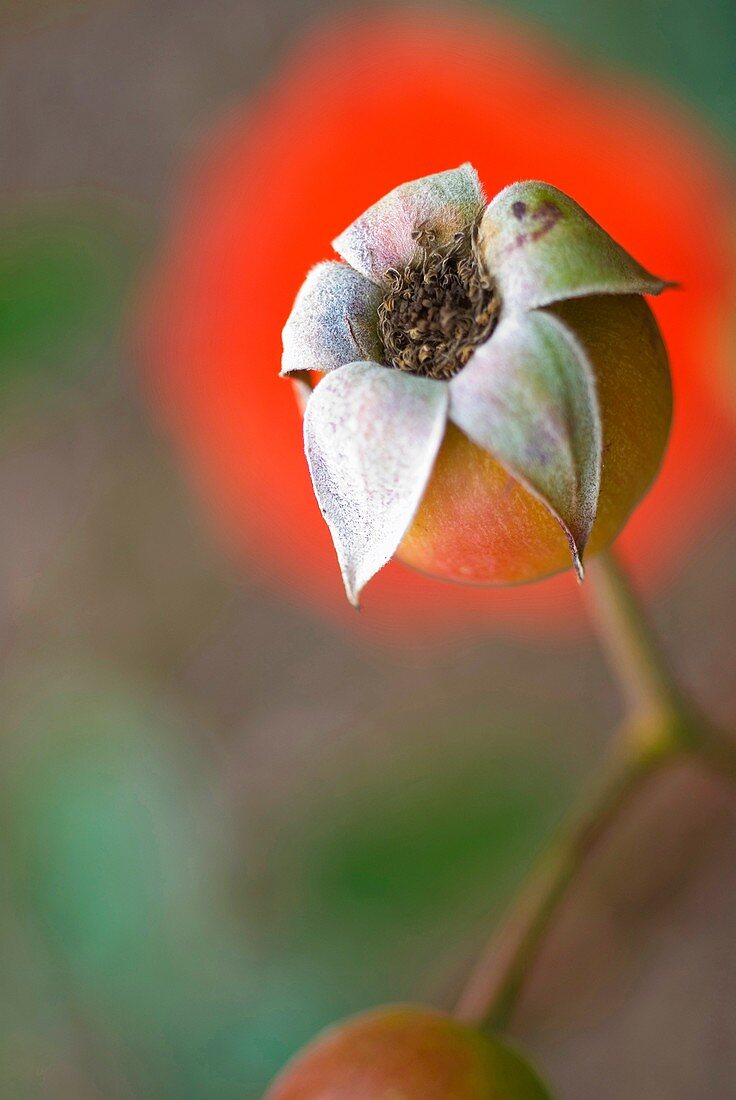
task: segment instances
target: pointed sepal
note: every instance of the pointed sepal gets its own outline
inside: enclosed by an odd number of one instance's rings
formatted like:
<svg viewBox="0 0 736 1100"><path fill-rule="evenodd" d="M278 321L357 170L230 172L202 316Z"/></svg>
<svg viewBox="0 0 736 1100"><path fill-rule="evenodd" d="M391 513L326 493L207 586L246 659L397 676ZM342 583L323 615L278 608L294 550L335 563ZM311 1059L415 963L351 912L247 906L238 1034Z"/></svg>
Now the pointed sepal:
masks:
<svg viewBox="0 0 736 1100"><path fill-rule="evenodd" d="M299 291L283 331L282 376L308 371L328 372L356 360L380 360L382 352L377 325L377 312L382 292L372 283L345 263L326 261L313 267Z"/></svg>
<svg viewBox="0 0 736 1100"><path fill-rule="evenodd" d="M476 351L467 366L450 383L450 418L471 440L494 456L515 477L542 501L560 523L568 539L578 576L582 579L582 557L596 514L600 483L602 446L600 418L593 374L582 349L566 326L557 318L543 312L504 316L490 339Z"/></svg>
<svg viewBox="0 0 736 1100"><path fill-rule="evenodd" d="M456 233L468 230L480 216L485 204L482 188L475 169L468 162L455 169L442 172L400 185L374 204L333 241L333 248L348 264L376 283L382 284L389 269L402 269L411 262L417 251L416 233L423 227L432 231L436 245L446 245Z"/></svg>
<svg viewBox="0 0 736 1100"><path fill-rule="evenodd" d="M317 501L333 537L348 599L357 608L362 587L392 558L412 520L426 488L445 431L449 391L447 384L382 367L370 362L354 362L328 374L318 385L308 401L304 421L305 449Z"/></svg>
<svg viewBox="0 0 736 1100"><path fill-rule="evenodd" d="M495 280L505 309L516 311L538 308L562 300L596 294L658 294L671 284L649 273L619 245L572 199L556 188L537 180L512 184L495 196L484 213L479 230L479 249L488 268Z"/></svg>

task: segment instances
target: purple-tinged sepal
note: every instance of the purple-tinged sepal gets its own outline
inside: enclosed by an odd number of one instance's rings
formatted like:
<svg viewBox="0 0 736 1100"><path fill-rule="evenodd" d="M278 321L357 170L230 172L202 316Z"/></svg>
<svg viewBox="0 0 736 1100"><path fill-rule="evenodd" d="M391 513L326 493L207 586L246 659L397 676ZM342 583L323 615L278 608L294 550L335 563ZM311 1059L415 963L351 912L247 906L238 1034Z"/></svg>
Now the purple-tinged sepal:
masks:
<svg viewBox="0 0 736 1100"><path fill-rule="evenodd" d="M398 186L369 208L332 242L334 249L347 263L377 284L385 284L386 274L390 269L402 269L411 262L417 251L419 234L430 235L433 245L441 247L449 243L457 233L466 233L479 218L485 206L484 194L476 170L467 163L457 168L421 178Z"/></svg>
<svg viewBox="0 0 736 1100"><path fill-rule="evenodd" d="M651 274L610 237L575 201L553 186L537 181L525 181L508 186L494 197L482 217L479 233L479 250L488 269L493 275L505 309L519 312L541 307L561 300L597 294L658 294L671 284Z"/></svg>

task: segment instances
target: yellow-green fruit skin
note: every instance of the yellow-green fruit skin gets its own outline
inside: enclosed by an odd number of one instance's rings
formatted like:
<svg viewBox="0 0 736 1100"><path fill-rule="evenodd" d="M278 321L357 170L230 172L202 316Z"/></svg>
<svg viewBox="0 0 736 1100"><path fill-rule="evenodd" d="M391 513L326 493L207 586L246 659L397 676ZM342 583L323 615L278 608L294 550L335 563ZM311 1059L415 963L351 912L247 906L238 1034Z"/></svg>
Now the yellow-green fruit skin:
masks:
<svg viewBox="0 0 736 1100"><path fill-rule="evenodd" d="M333 1027L314 1041L291 1062L266 1094L265 1100L550 1100L550 1095L535 1073L515 1051L433 1010L409 1006L377 1009Z"/></svg>
<svg viewBox="0 0 736 1100"><path fill-rule="evenodd" d="M504 585L534 581L572 566L570 546L560 525L543 504L489 454L478 447L450 423L420 507L396 554L401 562L434 577L473 584ZM586 353L594 375L602 426L602 469L598 511L586 552L589 556L609 546L653 481L664 456L672 415L672 389L666 350L654 316L644 299L635 295L598 295L565 301L548 308L569 327Z"/></svg>

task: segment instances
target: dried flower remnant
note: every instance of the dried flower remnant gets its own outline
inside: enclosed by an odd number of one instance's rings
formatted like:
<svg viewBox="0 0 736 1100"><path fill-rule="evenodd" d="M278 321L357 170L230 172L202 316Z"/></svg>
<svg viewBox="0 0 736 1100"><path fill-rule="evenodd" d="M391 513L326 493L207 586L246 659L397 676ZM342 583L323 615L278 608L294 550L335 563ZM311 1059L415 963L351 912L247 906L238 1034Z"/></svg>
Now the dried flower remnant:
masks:
<svg viewBox="0 0 736 1100"><path fill-rule="evenodd" d="M668 284L646 271L570 198L549 184L531 181L510 185L487 204L476 172L468 164L397 187L357 219L333 244L342 261L325 261L310 272L284 329L282 374L303 380L308 370L326 375L307 400L304 417L305 448L315 493L335 544L348 598L357 606L362 588L393 556L433 576L482 584L504 584L535 580L573 565L582 580L584 551L609 544L653 479L663 454L671 416L671 389L666 353L656 323L640 295L660 293Z"/></svg>
<svg viewBox="0 0 736 1100"><path fill-rule="evenodd" d="M390 287L378 308L378 330L385 357L390 365L398 369L439 379L449 379L467 364L475 348L489 338L497 319L500 301L477 250L476 224L466 231L457 233L446 247L438 247L431 227L422 225L412 234L417 243L417 255L401 271L394 269L385 273Z"/></svg>

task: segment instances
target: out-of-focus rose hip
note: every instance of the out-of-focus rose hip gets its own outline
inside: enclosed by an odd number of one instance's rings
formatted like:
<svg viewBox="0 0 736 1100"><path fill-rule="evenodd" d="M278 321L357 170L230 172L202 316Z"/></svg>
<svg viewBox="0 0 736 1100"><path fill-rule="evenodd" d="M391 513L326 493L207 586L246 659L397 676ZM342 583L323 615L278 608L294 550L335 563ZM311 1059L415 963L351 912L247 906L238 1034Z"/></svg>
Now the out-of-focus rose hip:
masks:
<svg viewBox="0 0 736 1100"><path fill-rule="evenodd" d="M289 1064L267 1093L266 1100L550 1100L550 1095L537 1075L520 1055L496 1039L489 1038L435 1011L417 1007L392 1007L375 1010L333 1027L310 1044Z"/></svg>
<svg viewBox="0 0 736 1100"><path fill-rule="evenodd" d="M510 185L487 204L476 172L467 164L399 186L372 206L332 243L342 261L324 261L309 272L284 329L282 373L297 382L304 405L305 449L316 497L332 534L349 599L357 605L362 587L392 556L434 577L477 584L512 584L536 580L572 566L583 577L583 552L600 550L613 540L654 478L663 456L670 424L672 399L667 355L656 322L642 294L659 294L668 284L648 272L562 191L536 180ZM311 371L325 376L309 394Z"/></svg>

